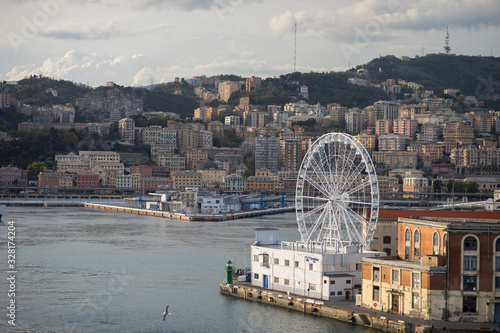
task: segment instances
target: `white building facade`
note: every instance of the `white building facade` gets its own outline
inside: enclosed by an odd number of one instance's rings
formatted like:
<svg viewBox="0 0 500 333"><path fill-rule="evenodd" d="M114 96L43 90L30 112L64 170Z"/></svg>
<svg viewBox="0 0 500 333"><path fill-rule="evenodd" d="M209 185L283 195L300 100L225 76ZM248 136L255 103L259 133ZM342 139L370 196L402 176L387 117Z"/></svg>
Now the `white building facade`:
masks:
<svg viewBox="0 0 500 333"><path fill-rule="evenodd" d="M387 255L382 252L367 251L361 252L354 246L345 248L340 253L336 253L333 248L320 243L288 242L279 242L278 237L278 229L270 228L261 228L256 230L256 241L251 247L251 267L252 275L251 283L256 286L326 300L351 300L360 288L361 282L360 260L365 257L381 257Z"/></svg>

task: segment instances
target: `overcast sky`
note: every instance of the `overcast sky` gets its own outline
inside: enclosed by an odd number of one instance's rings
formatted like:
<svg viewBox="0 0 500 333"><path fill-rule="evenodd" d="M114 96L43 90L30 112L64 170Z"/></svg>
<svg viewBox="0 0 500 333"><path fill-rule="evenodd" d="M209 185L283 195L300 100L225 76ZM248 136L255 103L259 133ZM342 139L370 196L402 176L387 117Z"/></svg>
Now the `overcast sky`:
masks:
<svg viewBox="0 0 500 333"><path fill-rule="evenodd" d="M367 62L380 55L411 56L443 52L446 29L449 25L451 51L456 54L493 56L500 57L500 0L235 0L0 0L0 76L0 80L16 80L30 74L39 74L98 86L109 80L127 86L173 81L176 76L187 78L196 75L236 74L243 76L253 75L267 77L294 72L294 24L297 23L296 44L296 70L301 72L341 70Z"/></svg>

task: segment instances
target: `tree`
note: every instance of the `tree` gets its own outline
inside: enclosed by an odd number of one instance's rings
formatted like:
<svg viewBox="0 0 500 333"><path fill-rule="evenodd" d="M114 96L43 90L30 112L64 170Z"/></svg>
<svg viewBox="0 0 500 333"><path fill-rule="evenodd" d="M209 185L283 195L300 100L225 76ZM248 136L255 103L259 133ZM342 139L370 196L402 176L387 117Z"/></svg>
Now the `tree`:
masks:
<svg viewBox="0 0 500 333"><path fill-rule="evenodd" d="M242 176L243 174L243 177L248 178L248 177L253 175L252 171L248 169L247 169L243 172Z"/></svg>
<svg viewBox="0 0 500 333"><path fill-rule="evenodd" d="M64 134L63 141L68 144L69 144L73 147L77 144L79 140L77 135L75 133L67 132L65 133Z"/></svg>
<svg viewBox="0 0 500 333"><path fill-rule="evenodd" d="M479 189L479 186L477 182L467 182L465 188L466 186L466 192L469 193L477 193Z"/></svg>
<svg viewBox="0 0 500 333"><path fill-rule="evenodd" d="M435 179L433 183L434 191L434 192L438 193L442 191L441 190L443 186L443 184L441 180L437 179Z"/></svg>
<svg viewBox="0 0 500 333"><path fill-rule="evenodd" d="M32 162L27 168L28 171L31 176L38 176L38 174L44 170L47 166L44 162L40 162L36 161L34 162Z"/></svg>
<svg viewBox="0 0 500 333"><path fill-rule="evenodd" d="M252 150L250 149L248 149L245 154L245 156L244 163L247 168L247 169L250 173L249 176L255 174L255 163L254 154Z"/></svg>

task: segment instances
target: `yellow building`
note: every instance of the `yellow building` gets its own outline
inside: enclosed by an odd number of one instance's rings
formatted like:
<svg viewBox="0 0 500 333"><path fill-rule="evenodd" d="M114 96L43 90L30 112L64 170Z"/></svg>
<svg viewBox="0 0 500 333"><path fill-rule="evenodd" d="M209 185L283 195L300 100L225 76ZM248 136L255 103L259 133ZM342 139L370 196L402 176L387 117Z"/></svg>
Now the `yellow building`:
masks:
<svg viewBox="0 0 500 333"><path fill-rule="evenodd" d="M473 129L471 124L467 122L454 122L445 124L443 131L443 137L445 141L449 141L458 143L460 145L472 145L474 138L474 134Z"/></svg>
<svg viewBox="0 0 500 333"><path fill-rule="evenodd" d="M176 154L160 154L158 155L157 156L157 165L162 166L168 167L171 170L177 170L181 171L186 169L186 166L185 157L180 156Z"/></svg>
<svg viewBox="0 0 500 333"><path fill-rule="evenodd" d="M189 171L180 171L175 173L172 177L174 182L174 188L182 190L184 190L187 188L198 188L198 189L202 187L201 174L197 172Z"/></svg>
<svg viewBox="0 0 500 333"><path fill-rule="evenodd" d="M133 119L129 118L123 118L118 121L118 126L119 136L122 141L131 142L133 142L135 138L135 122Z"/></svg>

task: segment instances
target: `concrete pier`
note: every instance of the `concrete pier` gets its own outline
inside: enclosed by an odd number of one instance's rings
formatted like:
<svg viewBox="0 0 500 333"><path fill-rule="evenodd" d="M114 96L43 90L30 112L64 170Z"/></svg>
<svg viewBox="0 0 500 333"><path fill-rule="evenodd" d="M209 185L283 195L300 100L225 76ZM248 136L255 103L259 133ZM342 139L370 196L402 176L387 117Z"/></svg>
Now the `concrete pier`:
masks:
<svg viewBox="0 0 500 333"><path fill-rule="evenodd" d="M152 210L126 207L117 206L100 204L90 203L85 203L84 206L88 208L102 209L105 210L116 212L130 213L140 215L154 216L157 217L170 218L191 221L192 218L183 214L179 214L168 212Z"/></svg>
<svg viewBox="0 0 500 333"><path fill-rule="evenodd" d="M88 208L102 209L117 212L129 213L133 214L153 216L167 218L184 220L189 221L222 221L250 217L282 213L296 210L292 207L280 208L275 208L263 210L256 210L244 212L217 214L190 214L190 215L179 213L175 213L164 211L134 208L119 206L90 203L84 203L84 206Z"/></svg>
<svg viewBox="0 0 500 333"><path fill-rule="evenodd" d="M400 332L417 333L446 332L497 332L495 323L465 323L441 321L426 321L418 319L400 316L355 306L353 301L326 301L293 294L288 295L284 292L256 287L244 282L239 282L231 285L220 283L220 294L236 297L247 300L285 308L307 314L320 316L367 327L387 332L402 333Z"/></svg>

